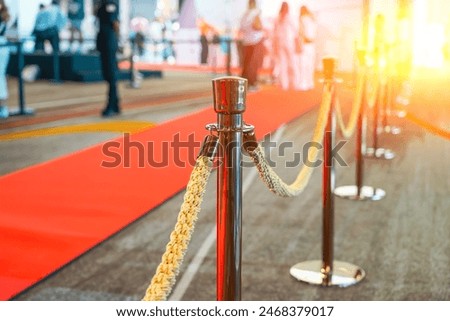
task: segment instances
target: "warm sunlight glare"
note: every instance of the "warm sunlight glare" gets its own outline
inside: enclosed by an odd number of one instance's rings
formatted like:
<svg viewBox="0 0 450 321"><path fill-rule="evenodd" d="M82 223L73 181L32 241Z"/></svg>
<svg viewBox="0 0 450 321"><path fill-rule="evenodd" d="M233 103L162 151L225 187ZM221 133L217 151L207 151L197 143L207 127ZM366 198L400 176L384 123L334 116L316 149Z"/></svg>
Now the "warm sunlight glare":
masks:
<svg viewBox="0 0 450 321"><path fill-rule="evenodd" d="M429 14L428 2L424 1L416 1L414 7L413 30L413 64L418 67L437 68L441 68L444 64L444 54L443 50L446 39L445 31L446 27L442 22L437 22L432 15Z"/></svg>

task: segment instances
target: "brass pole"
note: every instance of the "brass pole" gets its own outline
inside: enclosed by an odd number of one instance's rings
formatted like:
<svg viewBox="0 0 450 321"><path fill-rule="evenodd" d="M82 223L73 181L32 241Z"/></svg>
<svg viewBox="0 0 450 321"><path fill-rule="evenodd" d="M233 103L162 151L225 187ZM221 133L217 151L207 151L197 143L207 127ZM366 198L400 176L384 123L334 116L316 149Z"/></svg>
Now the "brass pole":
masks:
<svg viewBox="0 0 450 321"><path fill-rule="evenodd" d="M361 281L365 276L365 271L358 266L345 262L334 260L334 193L333 193L335 182L333 155L334 138L335 134L334 97L334 87L336 80L334 75L335 65L335 58L323 58L324 74L324 89L332 91L332 103L328 116L328 122L325 130L324 143L322 194L322 220L323 224L322 229L322 260L314 260L301 262L291 267L290 274L298 280L310 284L328 287L333 286L345 287L353 285Z"/></svg>
<svg viewBox="0 0 450 321"><path fill-rule="evenodd" d="M218 121L217 128L219 139L217 182L217 301L233 301L241 299L241 254L242 232L242 170L241 165L242 155L241 150L244 124L242 115L245 110L245 106L247 86L247 80L239 77L222 77L213 80L214 106Z"/></svg>

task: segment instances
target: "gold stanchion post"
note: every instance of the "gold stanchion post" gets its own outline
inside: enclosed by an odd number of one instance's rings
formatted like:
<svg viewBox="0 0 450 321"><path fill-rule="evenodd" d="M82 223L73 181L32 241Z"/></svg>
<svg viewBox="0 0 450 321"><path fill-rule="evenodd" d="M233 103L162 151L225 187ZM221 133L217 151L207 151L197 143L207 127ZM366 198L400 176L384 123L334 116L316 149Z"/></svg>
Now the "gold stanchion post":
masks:
<svg viewBox="0 0 450 321"><path fill-rule="evenodd" d="M247 85L247 80L239 77L221 77L213 80L214 108L218 119L216 128L219 138L217 181L217 301L235 301L241 299L241 254L242 232L242 170L241 165L242 155L241 148L245 126L242 115L245 110Z"/></svg>
<svg viewBox="0 0 450 321"><path fill-rule="evenodd" d="M375 201L383 199L387 193L382 189L364 185L364 161L363 154L366 147L365 139L366 125L367 121L366 117L365 108L366 100L364 99L366 92L366 80L367 74L365 71L365 67L366 51L362 49L358 49L358 59L360 66L364 67L363 89L360 110L357 123L355 148L356 176L356 185L341 186L334 189L334 194L339 197L352 200L371 200Z"/></svg>
<svg viewBox="0 0 450 321"><path fill-rule="evenodd" d="M394 58L394 44L391 43L386 46L386 61L387 65L386 72L388 73L387 77L387 81L385 85L385 95L383 101L383 111L382 126L378 129L380 134L385 133L395 135L401 134L401 128L397 126L391 125L389 123L388 118L393 112L393 107L395 103L394 96L394 78L393 73L395 69Z"/></svg>
<svg viewBox="0 0 450 321"><path fill-rule="evenodd" d="M334 140L336 123L334 113L333 98L332 105L329 112L327 126L325 130L324 145L324 150L322 200L323 224L322 247L322 260L317 260L301 262L291 267L290 274L298 280L310 284L326 286L326 287L333 286L345 287L353 285L361 281L365 276L365 271L358 266L345 262L334 260L334 196L333 192L335 181L334 168L332 150L334 144ZM335 58L323 58L324 77L325 75L324 84L325 90L331 90L334 96L334 88L336 80L334 76L335 62Z"/></svg>
<svg viewBox="0 0 450 321"><path fill-rule="evenodd" d="M370 158L389 160L393 159L396 155L391 150L378 147L378 134L383 130L379 125L380 119L380 105L385 103L386 90L387 86L385 85L388 83L381 80L388 77L382 73L387 73L387 69L386 67L387 61L384 37L384 15L378 14L376 18L375 25L374 48L374 55L377 78L378 83L379 81L379 86L377 86L376 99L373 109L372 142L372 147L366 149L364 156Z"/></svg>

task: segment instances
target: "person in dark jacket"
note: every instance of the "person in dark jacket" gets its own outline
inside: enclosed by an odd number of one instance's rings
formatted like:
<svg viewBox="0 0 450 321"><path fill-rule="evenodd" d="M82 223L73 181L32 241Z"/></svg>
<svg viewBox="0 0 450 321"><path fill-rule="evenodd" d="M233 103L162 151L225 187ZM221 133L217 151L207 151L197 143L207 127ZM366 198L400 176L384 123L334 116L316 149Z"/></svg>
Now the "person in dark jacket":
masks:
<svg viewBox="0 0 450 321"><path fill-rule="evenodd" d="M96 41L97 49L100 53L100 57L103 77L109 86L108 97L108 101L106 107L102 112L102 116L109 117L120 114L119 98L117 85L118 77L118 67L116 55L118 48L119 20L119 9L116 1L110 0L102 0L96 15L99 22L99 29Z"/></svg>

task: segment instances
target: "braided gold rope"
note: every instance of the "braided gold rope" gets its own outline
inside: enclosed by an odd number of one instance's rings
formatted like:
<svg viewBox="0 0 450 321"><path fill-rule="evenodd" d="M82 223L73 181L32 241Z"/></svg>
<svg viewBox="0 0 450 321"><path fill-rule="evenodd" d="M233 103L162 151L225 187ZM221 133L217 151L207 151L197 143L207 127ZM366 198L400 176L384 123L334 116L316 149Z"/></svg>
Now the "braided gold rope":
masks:
<svg viewBox="0 0 450 321"><path fill-rule="evenodd" d="M211 173L212 163L207 156L200 156L197 160L194 168L191 174L189 182L187 186L183 204L180 209L177 222L173 231L170 236L170 240L166 246L166 250L146 292L143 301L159 301L166 300L171 291L186 251L189 244L194 227L200 208L208 179Z"/></svg>
<svg viewBox="0 0 450 321"><path fill-rule="evenodd" d="M337 98L335 101L335 107L337 119L338 124L342 133L345 138L349 139L353 134L356 127L357 120L360 112L363 98L363 87L365 83L365 75L363 72L359 74L357 84L355 97L353 103L352 108L347 126L345 125L339 100Z"/></svg>
<svg viewBox="0 0 450 321"><path fill-rule="evenodd" d="M307 185L313 172L314 168L310 166L303 165L296 179L292 184L288 185L279 177L269 165L266 160L262 148L259 146L253 150L248 150L249 154L256 166L262 179L271 191L276 194L283 197L292 197L301 194ZM332 91L325 86L318 118L311 142L322 144L325 128L327 124L329 112L331 107L332 95ZM313 163L317 161L319 154L319 150L310 148L308 151L308 160Z"/></svg>

